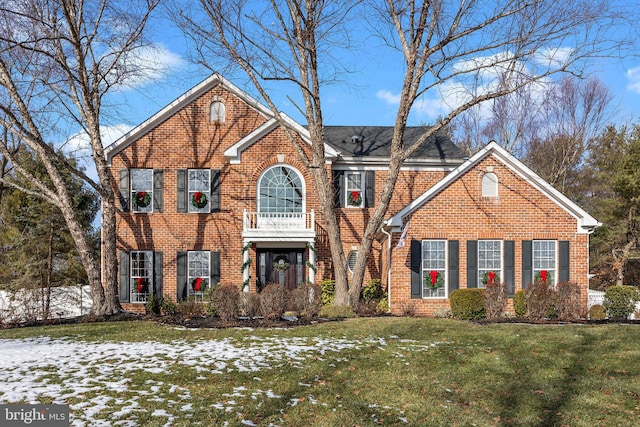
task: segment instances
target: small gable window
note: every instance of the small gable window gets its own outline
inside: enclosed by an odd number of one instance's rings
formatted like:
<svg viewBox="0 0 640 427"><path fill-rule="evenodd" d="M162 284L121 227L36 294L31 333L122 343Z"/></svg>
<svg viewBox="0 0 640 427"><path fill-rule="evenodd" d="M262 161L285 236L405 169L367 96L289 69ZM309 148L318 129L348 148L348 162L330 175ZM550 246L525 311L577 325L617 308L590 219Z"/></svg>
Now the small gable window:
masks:
<svg viewBox="0 0 640 427"><path fill-rule="evenodd" d="M224 123L226 114L226 108L223 102L216 100L211 104L210 109L210 122L215 123Z"/></svg>
<svg viewBox="0 0 640 427"><path fill-rule="evenodd" d="M482 180L482 197L498 197L498 179L495 173L488 171L483 175Z"/></svg>

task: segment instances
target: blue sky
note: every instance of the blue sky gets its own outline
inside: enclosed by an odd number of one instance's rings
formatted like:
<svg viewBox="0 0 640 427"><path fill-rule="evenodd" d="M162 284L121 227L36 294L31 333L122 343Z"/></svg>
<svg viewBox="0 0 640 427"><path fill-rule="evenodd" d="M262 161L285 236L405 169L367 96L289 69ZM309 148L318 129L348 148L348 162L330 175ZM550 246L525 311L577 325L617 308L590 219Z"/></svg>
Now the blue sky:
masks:
<svg viewBox="0 0 640 427"><path fill-rule="evenodd" d="M147 53L141 60L147 61L157 69L146 78L111 94L108 100L113 106L105 123L105 142L109 143L129 129L142 122L208 76L209 72L190 64L184 37L167 23L151 26L153 40L158 48ZM342 76L347 83L335 84L323 88L323 112L326 125L394 125L397 99L402 78L402 61L387 54L373 45L366 64L362 64L354 71ZM608 58L595 60L589 69L589 73L598 76L610 90L613 96L611 121L617 124L638 122L640 118L640 58ZM415 105L409 125L431 123L448 108L437 94L432 94ZM283 111L304 124L302 116L283 93L276 100ZM223 73L225 77L244 90L253 94L253 90L244 76L236 76ZM293 90L290 95L296 99L297 93Z"/></svg>

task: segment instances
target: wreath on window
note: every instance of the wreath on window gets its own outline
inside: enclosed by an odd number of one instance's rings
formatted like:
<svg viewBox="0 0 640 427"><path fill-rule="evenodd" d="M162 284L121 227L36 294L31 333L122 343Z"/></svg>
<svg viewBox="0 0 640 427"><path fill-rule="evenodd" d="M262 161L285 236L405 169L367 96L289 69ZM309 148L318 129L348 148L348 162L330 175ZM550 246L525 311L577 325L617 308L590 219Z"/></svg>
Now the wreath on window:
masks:
<svg viewBox="0 0 640 427"><path fill-rule="evenodd" d="M431 270L426 278L425 276L425 283L427 287L428 288L434 290L432 289L437 289L443 286L444 286L444 284L443 275L439 272L435 270Z"/></svg>
<svg viewBox="0 0 640 427"><path fill-rule="evenodd" d="M482 280L483 285L487 286L489 284L495 284L500 282L500 275L493 271L489 271L484 273Z"/></svg>
<svg viewBox="0 0 640 427"><path fill-rule="evenodd" d="M286 271L290 266L290 262L286 255L279 255L274 259L273 266L275 270L282 272Z"/></svg>
<svg viewBox="0 0 640 427"><path fill-rule="evenodd" d="M197 208L200 209L204 208L207 204L207 197L205 193L199 192L194 192L191 199L192 205Z"/></svg>
<svg viewBox="0 0 640 427"><path fill-rule="evenodd" d="M348 204L351 206L360 206L362 202L362 196L360 191L351 191L348 196Z"/></svg>
<svg viewBox="0 0 640 427"><path fill-rule="evenodd" d="M136 281L136 292L139 293L148 293L149 282L148 279L142 278L137 278Z"/></svg>
<svg viewBox="0 0 640 427"><path fill-rule="evenodd" d="M549 272L546 270L541 270L535 274L535 282L540 282L547 283L547 279L549 278Z"/></svg>
<svg viewBox="0 0 640 427"><path fill-rule="evenodd" d="M134 200L135 205L140 208L144 208L148 206L151 202L151 197L149 193L144 191L140 191L135 193Z"/></svg>
<svg viewBox="0 0 640 427"><path fill-rule="evenodd" d="M204 291L207 288L208 284L208 279L202 278L194 278L191 283L191 284L193 291L198 292Z"/></svg>

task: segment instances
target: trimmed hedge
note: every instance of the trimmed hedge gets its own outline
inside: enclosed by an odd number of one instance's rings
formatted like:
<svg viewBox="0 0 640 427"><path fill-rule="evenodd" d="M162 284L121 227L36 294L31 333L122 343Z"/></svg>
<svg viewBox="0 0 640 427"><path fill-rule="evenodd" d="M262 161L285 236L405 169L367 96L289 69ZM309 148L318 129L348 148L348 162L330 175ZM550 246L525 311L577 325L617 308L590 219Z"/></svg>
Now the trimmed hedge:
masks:
<svg viewBox="0 0 640 427"><path fill-rule="evenodd" d="M628 318L635 310L635 305L640 299L640 293L637 287L631 286L611 286L605 290L605 293L603 305L607 313L610 318Z"/></svg>
<svg viewBox="0 0 640 427"><path fill-rule="evenodd" d="M472 288L467 289L459 289L452 292L450 296L450 304L453 317L463 320L473 320L482 319L486 317L484 305L484 289Z"/></svg>

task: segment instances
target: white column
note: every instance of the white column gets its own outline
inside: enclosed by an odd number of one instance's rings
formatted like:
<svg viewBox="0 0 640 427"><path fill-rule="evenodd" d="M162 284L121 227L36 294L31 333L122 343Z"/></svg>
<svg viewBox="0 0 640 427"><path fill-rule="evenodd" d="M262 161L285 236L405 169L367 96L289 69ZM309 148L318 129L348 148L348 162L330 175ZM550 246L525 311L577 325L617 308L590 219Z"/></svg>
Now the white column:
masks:
<svg viewBox="0 0 640 427"><path fill-rule="evenodd" d="M309 263L315 267L317 268L316 266L316 262L315 251L310 248L309 249ZM315 271L311 268L309 268L309 280L311 283L315 283ZM315 249L314 241L312 240L310 243L313 248Z"/></svg>
<svg viewBox="0 0 640 427"><path fill-rule="evenodd" d="M248 282L250 278L250 272L251 266L249 265L244 268L243 273L243 283ZM243 253L243 265L246 265L247 261L249 261L250 257L250 248L246 248L248 249ZM250 288L250 282L249 285L243 287L243 291L245 292L249 292ZM250 243L250 241L246 239L243 243L243 247Z"/></svg>

